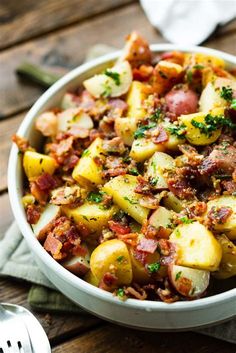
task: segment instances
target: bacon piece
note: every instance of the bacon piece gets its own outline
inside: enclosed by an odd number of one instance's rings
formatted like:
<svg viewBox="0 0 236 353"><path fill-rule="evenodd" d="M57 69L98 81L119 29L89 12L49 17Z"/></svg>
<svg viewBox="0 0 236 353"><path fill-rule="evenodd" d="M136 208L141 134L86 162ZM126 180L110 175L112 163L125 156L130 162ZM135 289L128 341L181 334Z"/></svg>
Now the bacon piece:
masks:
<svg viewBox="0 0 236 353"><path fill-rule="evenodd" d="M184 62L184 57L185 59L184 53L176 51L170 51L172 52L167 52L163 53L160 57L160 60L164 60L172 62L180 65L183 66Z"/></svg>
<svg viewBox="0 0 236 353"><path fill-rule="evenodd" d="M81 190L79 186L77 185L73 185L71 186L63 186L52 191L52 194L50 202L56 205L66 205L77 202L80 199L81 195Z"/></svg>
<svg viewBox="0 0 236 353"><path fill-rule="evenodd" d="M117 283L118 278L113 274L110 272L106 272L103 276L103 277L100 283L99 284L99 288L100 288L107 291L111 291L116 283Z"/></svg>
<svg viewBox="0 0 236 353"><path fill-rule="evenodd" d="M135 298L139 300L145 300L147 298L147 294L145 290L143 288L139 287L139 290L137 290L134 288L129 286L129 287L126 288L125 293L130 295Z"/></svg>
<svg viewBox="0 0 236 353"><path fill-rule="evenodd" d="M74 168L77 163L79 159L80 158L76 155L73 154L64 159L63 166L63 170L67 171L73 168Z"/></svg>
<svg viewBox="0 0 236 353"><path fill-rule="evenodd" d="M24 138L23 138L18 135L14 134L12 137L12 141L15 143L16 143L17 146L22 153L26 152L28 150L34 150L31 146L30 148L29 141Z"/></svg>
<svg viewBox="0 0 236 353"><path fill-rule="evenodd" d="M125 113L128 108L128 104L123 100L118 98L113 98L108 101L108 105L112 108L111 112L116 115L117 113L120 117L121 116Z"/></svg>
<svg viewBox="0 0 236 353"><path fill-rule="evenodd" d="M189 278L183 277L181 276L178 280L178 284L179 292L183 294L183 295L187 297L190 293L193 287L192 286L192 282Z"/></svg>
<svg viewBox="0 0 236 353"><path fill-rule="evenodd" d="M187 144L183 144L178 146L179 150L188 158L188 163L192 166L199 165L203 159L204 157L198 153L196 149L194 147Z"/></svg>
<svg viewBox="0 0 236 353"><path fill-rule="evenodd" d="M131 233L131 230L129 226L115 221L112 220L108 221L109 228L115 233L118 234L122 234L122 235L126 234Z"/></svg>
<svg viewBox="0 0 236 353"><path fill-rule="evenodd" d="M230 145L226 144L219 145L215 146L215 147L208 157L204 159L202 163L199 168L200 173L203 175L208 175L213 173L214 172L222 172L222 171L227 174L232 174L232 173L236 167L236 148Z"/></svg>
<svg viewBox="0 0 236 353"><path fill-rule="evenodd" d="M84 139L88 137L89 135L89 129L81 127L76 124L73 124L67 131L68 134L76 138L79 138Z"/></svg>
<svg viewBox="0 0 236 353"><path fill-rule="evenodd" d="M109 153L123 154L125 151L126 150L122 139L119 137L114 137L113 139L109 140L105 140L103 144L103 149L106 153L111 154Z"/></svg>
<svg viewBox="0 0 236 353"><path fill-rule="evenodd" d="M114 176L125 175L127 172L127 168L116 168L114 169L109 169L102 172L102 174L104 177L105 178L116 177Z"/></svg>
<svg viewBox="0 0 236 353"><path fill-rule="evenodd" d="M52 144L51 149L52 147L52 151L53 149L57 157L59 157L67 153L72 149L73 142L73 138L71 135L70 137L62 139L58 144Z"/></svg>
<svg viewBox="0 0 236 353"><path fill-rule="evenodd" d="M36 224L38 221L40 217L40 214L39 207L36 206L31 204L32 205L28 205L26 211L26 216L28 223L32 224Z"/></svg>
<svg viewBox="0 0 236 353"><path fill-rule="evenodd" d="M61 241L54 237L52 233L49 233L44 243L44 247L46 251L47 251L52 255L54 259L60 260L64 257L62 253L61 254L61 250L63 246L63 245Z"/></svg>
<svg viewBox="0 0 236 353"><path fill-rule="evenodd" d="M45 205L47 201L49 195L47 194L49 193L40 189L36 182L30 182L30 191L31 193L35 198L41 205Z"/></svg>
<svg viewBox="0 0 236 353"><path fill-rule="evenodd" d="M35 181L40 190L43 191L47 192L52 189L56 187L57 185L57 183L54 177L51 175L47 173L45 173L41 175Z"/></svg>
<svg viewBox="0 0 236 353"><path fill-rule="evenodd" d="M208 226L210 226L218 224L224 224L226 221L227 223L228 218L232 215L233 211L231 207L223 207L225 206L219 207L213 206L210 210L207 215L208 221Z"/></svg>
<svg viewBox="0 0 236 353"><path fill-rule="evenodd" d="M184 179L180 178L177 178L176 176L174 177L169 178L167 183L169 189L173 194L181 199L189 199L193 197L195 193L195 189L194 191L189 185L188 181Z"/></svg>
<svg viewBox="0 0 236 353"><path fill-rule="evenodd" d="M166 130L161 126L159 126L158 129L158 135L156 136L152 136L152 141L156 144L158 144L168 141L169 138L167 132L166 134Z"/></svg>
<svg viewBox="0 0 236 353"><path fill-rule="evenodd" d="M138 183L134 190L135 192L136 193L146 195L152 195L153 191L153 187L151 185L148 180L146 180L143 176L139 175L137 178Z"/></svg>
<svg viewBox="0 0 236 353"><path fill-rule="evenodd" d="M135 247L137 244L138 234L136 233L129 233L127 234L117 234L117 238L130 245L130 246Z"/></svg>
<svg viewBox="0 0 236 353"><path fill-rule="evenodd" d="M144 81L148 81L150 78L153 72L153 67L150 65L142 65L138 68L134 68L133 71L133 80Z"/></svg>
<svg viewBox="0 0 236 353"><path fill-rule="evenodd" d="M231 194L236 193L236 182L234 181L222 181L222 185L225 191L224 194L226 194L233 195Z"/></svg>
<svg viewBox="0 0 236 353"><path fill-rule="evenodd" d="M156 198L152 195L146 195L148 196L144 196L139 199L139 203L140 205L149 209L157 209L159 205L159 202L157 198Z"/></svg>
<svg viewBox="0 0 236 353"><path fill-rule="evenodd" d="M161 300L167 303L171 303L179 300L179 296L175 294L171 288L171 287L167 278L164 282L165 287L164 289L160 288L157 289L157 293Z"/></svg>
<svg viewBox="0 0 236 353"><path fill-rule="evenodd" d="M156 251L158 244L157 240L156 239L152 239L143 237L144 238L141 238L137 246L137 250L150 253L152 254Z"/></svg>

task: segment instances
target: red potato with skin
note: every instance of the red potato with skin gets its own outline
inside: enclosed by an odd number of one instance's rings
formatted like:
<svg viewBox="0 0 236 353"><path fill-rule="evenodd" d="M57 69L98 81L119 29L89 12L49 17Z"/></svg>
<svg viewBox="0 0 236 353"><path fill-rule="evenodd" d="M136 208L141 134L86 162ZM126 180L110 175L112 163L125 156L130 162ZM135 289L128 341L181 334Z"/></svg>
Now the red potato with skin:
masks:
<svg viewBox="0 0 236 353"><path fill-rule="evenodd" d="M208 271L195 269L187 267L174 265L169 265L168 272L169 278L174 288L182 295L189 298L194 298L202 296L206 290L209 284L210 276L210 272Z"/></svg>
<svg viewBox="0 0 236 353"><path fill-rule="evenodd" d="M177 117L184 114L189 114L197 112L198 104L198 97L196 93L193 90L189 89L185 89L179 88L181 89L173 89L168 93L167 93L165 97L166 103L170 112L174 113Z"/></svg>
<svg viewBox="0 0 236 353"><path fill-rule="evenodd" d="M64 267L71 272L80 277L84 276L90 269L90 257L89 252L86 246L85 245L81 246L84 248L85 252L85 254L74 255L74 256L67 260L62 263L63 267Z"/></svg>

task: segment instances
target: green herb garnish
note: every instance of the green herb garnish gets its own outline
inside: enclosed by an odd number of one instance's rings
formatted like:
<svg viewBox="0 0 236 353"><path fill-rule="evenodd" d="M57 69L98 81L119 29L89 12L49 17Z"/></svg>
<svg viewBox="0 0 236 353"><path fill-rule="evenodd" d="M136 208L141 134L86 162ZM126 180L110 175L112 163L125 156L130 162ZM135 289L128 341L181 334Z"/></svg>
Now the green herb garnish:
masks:
<svg viewBox="0 0 236 353"><path fill-rule="evenodd" d="M232 99L231 106L229 107L235 110L236 110L236 99Z"/></svg>
<svg viewBox="0 0 236 353"><path fill-rule="evenodd" d="M147 125L143 125L138 128L135 132L134 134L134 138L137 139L144 137L145 137L145 132L150 129L156 127L156 124L153 122L152 122Z"/></svg>
<svg viewBox="0 0 236 353"><path fill-rule="evenodd" d="M119 86L121 84L120 75L119 73L112 71L108 69L106 69L104 73L107 76L113 79L116 85Z"/></svg>
<svg viewBox="0 0 236 353"><path fill-rule="evenodd" d="M160 263L156 262L156 263L149 264L147 267L148 271L151 273L155 273L159 270L161 266Z"/></svg>
<svg viewBox="0 0 236 353"><path fill-rule="evenodd" d="M133 168L129 170L129 174L136 176L140 175L139 174L138 170L135 168Z"/></svg>
<svg viewBox="0 0 236 353"><path fill-rule="evenodd" d="M185 224L190 224L194 222L194 220L190 219L186 216L184 216L180 218L180 221Z"/></svg>
<svg viewBox="0 0 236 353"><path fill-rule="evenodd" d="M149 119L152 121L156 122L160 120L163 116L162 110L159 108L157 109L156 110L152 115L151 115Z"/></svg>
<svg viewBox="0 0 236 353"><path fill-rule="evenodd" d="M185 138L186 130L186 126L183 124L179 125L180 126L174 125L170 126L166 129L171 133L169 134L174 135L181 139L184 139Z"/></svg>
<svg viewBox="0 0 236 353"><path fill-rule="evenodd" d="M152 186L156 186L157 182L158 184L159 177L153 177L149 180L151 181L149 181Z"/></svg>
<svg viewBox="0 0 236 353"><path fill-rule="evenodd" d="M180 271L176 274L175 279L176 281L181 277L182 271Z"/></svg>
<svg viewBox="0 0 236 353"><path fill-rule="evenodd" d="M220 94L221 98L225 99L227 101L231 102L232 100L233 95L233 91L231 87L224 87L224 85L221 89Z"/></svg>
<svg viewBox="0 0 236 353"><path fill-rule="evenodd" d="M124 256L120 255L122 256L118 256L116 260L120 263L124 260Z"/></svg>
<svg viewBox="0 0 236 353"><path fill-rule="evenodd" d="M103 194L100 192L90 192L87 198L87 200L91 202L100 203L103 199Z"/></svg>
<svg viewBox="0 0 236 353"><path fill-rule="evenodd" d="M235 128L236 126L236 124L233 124L231 120L228 118L223 117L225 116L212 116L211 114L207 114L205 117L205 123L199 122L194 119L191 120L191 124L195 127L199 129L201 133L205 134L208 136L206 137L211 137L214 131L215 131L224 126L231 128Z"/></svg>
<svg viewBox="0 0 236 353"><path fill-rule="evenodd" d="M135 205L133 204L137 204L139 203L135 200L133 200L129 198L126 196L125 195L124 200L127 200L130 204Z"/></svg>
<svg viewBox="0 0 236 353"><path fill-rule="evenodd" d="M89 155L90 153L91 152L87 149L85 149L82 154L81 157L84 157Z"/></svg>
<svg viewBox="0 0 236 353"><path fill-rule="evenodd" d="M192 71L190 69L187 73L187 81L188 83L192 83L193 75Z"/></svg>
<svg viewBox="0 0 236 353"><path fill-rule="evenodd" d="M123 298L125 295L125 293L123 289L121 288L119 288L116 293L117 293L117 296Z"/></svg>
<svg viewBox="0 0 236 353"><path fill-rule="evenodd" d="M193 68L199 70L204 69L204 66L200 64L197 64L193 66Z"/></svg>

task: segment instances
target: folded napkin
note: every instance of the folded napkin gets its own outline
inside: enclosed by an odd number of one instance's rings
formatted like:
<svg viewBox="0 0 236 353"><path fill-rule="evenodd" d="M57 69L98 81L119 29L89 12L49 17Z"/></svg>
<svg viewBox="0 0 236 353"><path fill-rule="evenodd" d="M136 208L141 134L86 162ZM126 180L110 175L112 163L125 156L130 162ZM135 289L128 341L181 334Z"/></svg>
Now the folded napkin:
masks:
<svg viewBox="0 0 236 353"><path fill-rule="evenodd" d="M236 4L235 0L140 0L142 6L146 14L152 25L158 29L168 41L181 44L199 44L208 38L219 25L223 25L236 17Z"/></svg>
<svg viewBox="0 0 236 353"><path fill-rule="evenodd" d="M0 276L5 276L27 281L33 284L28 295L28 302L35 310L42 311L67 312L69 313L74 312L87 315L90 315L68 299L62 294L58 292L54 286L40 270L36 263L34 261L26 242L21 234L16 222L13 222L5 234L0 234ZM236 343L236 319L223 324L209 328L196 331L220 339L233 343ZM85 61L91 60L93 58L115 50L115 48L105 45L97 44L88 51Z"/></svg>

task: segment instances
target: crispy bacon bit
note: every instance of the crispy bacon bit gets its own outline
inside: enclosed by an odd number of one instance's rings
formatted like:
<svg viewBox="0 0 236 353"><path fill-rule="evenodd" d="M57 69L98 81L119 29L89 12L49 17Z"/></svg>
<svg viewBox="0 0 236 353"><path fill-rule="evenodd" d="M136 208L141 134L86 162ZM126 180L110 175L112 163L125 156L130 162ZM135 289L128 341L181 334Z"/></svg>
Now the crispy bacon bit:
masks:
<svg viewBox="0 0 236 353"><path fill-rule="evenodd" d="M109 100L108 105L113 108L112 111L113 115L114 113L118 113L119 116L122 116L128 108L128 104L123 100L118 98L114 98Z"/></svg>
<svg viewBox="0 0 236 353"><path fill-rule="evenodd" d="M36 206L32 204L31 204L27 206L26 212L26 216L28 223L32 224L36 224L38 221L40 217L40 214L39 207Z"/></svg>
<svg viewBox="0 0 236 353"><path fill-rule="evenodd" d="M63 186L56 189L52 191L52 194L50 202L56 205L67 205L73 203L75 203L80 199L81 195L81 190L79 186L75 185L71 186Z"/></svg>
<svg viewBox="0 0 236 353"><path fill-rule="evenodd" d="M148 238L142 237L139 242L137 246L137 250L150 253L152 254L156 251L158 244L157 240L155 239Z"/></svg>
<svg viewBox="0 0 236 353"><path fill-rule="evenodd" d="M56 152L57 156L62 156L62 155L67 153L72 149L73 141L73 137L71 136L66 139L61 140L59 144L56 147Z"/></svg>
<svg viewBox="0 0 236 353"><path fill-rule="evenodd" d="M201 201L198 201L194 202L190 205L187 206L186 209L188 216L188 217L193 218L196 216L197 217L202 215L206 212L207 208L207 204L205 202Z"/></svg>
<svg viewBox="0 0 236 353"><path fill-rule="evenodd" d="M184 179L180 178L177 178L176 176L174 177L169 178L167 183L169 189L173 194L181 199L189 199L193 197L195 193L195 189L194 191L189 185L188 181Z"/></svg>
<svg viewBox="0 0 236 353"><path fill-rule="evenodd" d="M173 250L172 247L172 243L165 239L160 239L157 243L157 245L161 255L165 256L169 256L171 254L171 250Z"/></svg>
<svg viewBox="0 0 236 353"><path fill-rule="evenodd" d="M133 71L133 78L134 80L143 81L148 81L151 76L153 72L153 67L149 65L142 65L138 68L134 68Z"/></svg>
<svg viewBox="0 0 236 353"><path fill-rule="evenodd" d="M138 183L136 187L135 188L135 193L146 195L152 195L153 191L153 188L149 182L143 176L139 175L137 178Z"/></svg>
<svg viewBox="0 0 236 353"><path fill-rule="evenodd" d="M145 290L142 288L138 286L137 285L138 289L138 290L134 288L129 286L129 287L126 288L125 293L129 295L130 295L136 299L141 300L145 300L147 298L147 294Z"/></svg>
<svg viewBox="0 0 236 353"><path fill-rule="evenodd" d="M175 294L172 290L168 280L167 278L164 282L165 287L164 289L160 288L157 289L157 293L161 300L167 303L172 303L179 300L179 296Z"/></svg>
<svg viewBox="0 0 236 353"><path fill-rule="evenodd" d="M67 133L72 136L76 138L79 138L84 139L88 137L89 135L89 129L81 127L75 124L74 124L68 129Z"/></svg>
<svg viewBox="0 0 236 353"><path fill-rule="evenodd" d="M41 205L45 205L47 201L49 194L48 196L48 192L44 191L42 191L39 187L36 182L30 182L30 191L31 193L35 198Z"/></svg>
<svg viewBox="0 0 236 353"><path fill-rule="evenodd" d="M45 250L49 252L53 257L55 259L59 260L63 258L64 257L61 252L63 245L61 241L54 237L52 233L49 233L44 243L44 246Z"/></svg>
<svg viewBox="0 0 236 353"><path fill-rule="evenodd" d="M133 251L134 258L140 262L144 265L147 263L147 259L148 253L143 251L139 251L136 247Z"/></svg>
<svg viewBox="0 0 236 353"><path fill-rule="evenodd" d="M127 168L114 168L116 169L112 169L104 170L102 173L102 174L104 177L105 178L109 178L121 175L125 175L127 172Z"/></svg>
<svg viewBox="0 0 236 353"><path fill-rule="evenodd" d="M139 199L139 203L140 205L149 209L157 209L159 205L159 201L154 196L148 195L146 196L144 196Z"/></svg>
<svg viewBox="0 0 236 353"><path fill-rule="evenodd" d="M166 134L166 130L161 126L160 126L155 130L158 130L158 132L157 136L152 136L152 141L156 144L158 144L168 141L169 138L167 132Z"/></svg>
<svg viewBox="0 0 236 353"><path fill-rule="evenodd" d="M103 144L103 149L106 153L111 154L109 153L122 154L126 151L123 140L119 137L116 137L110 140L105 140Z"/></svg>
<svg viewBox="0 0 236 353"><path fill-rule="evenodd" d="M184 62L184 58L185 58L183 53L176 51L170 51L172 52L167 52L163 53L160 57L161 60L164 60L172 62L180 65L183 66Z"/></svg>
<svg viewBox="0 0 236 353"><path fill-rule="evenodd" d="M233 195L231 194L236 193L236 181L222 181L222 185L225 191L224 190L224 194L226 194Z"/></svg>
<svg viewBox="0 0 236 353"><path fill-rule="evenodd" d="M178 146L179 150L188 158L188 162L191 166L195 166L200 164L204 157L198 153L196 149L192 146L185 144L183 144Z"/></svg>
<svg viewBox="0 0 236 353"><path fill-rule="evenodd" d="M99 288L103 289L107 291L111 291L114 287L115 284L117 283L118 279L114 274L110 272L106 272L103 277L100 283L99 284Z"/></svg>
<svg viewBox="0 0 236 353"><path fill-rule="evenodd" d="M52 189L56 187L57 186L57 182L53 176L47 173L45 173L41 175L35 181L40 190L43 191L47 192Z"/></svg>
<svg viewBox="0 0 236 353"><path fill-rule="evenodd" d="M64 159L64 163L63 170L67 171L73 168L74 168L77 163L79 159L79 157L73 154Z"/></svg>
<svg viewBox="0 0 236 353"><path fill-rule="evenodd" d="M227 143L224 144L216 146L215 147L208 157L205 158L202 163L199 167L199 170L202 175L207 175L211 174L215 172L220 173L224 172L226 174L232 174L232 173L236 167L236 147L232 146Z"/></svg>
<svg viewBox="0 0 236 353"><path fill-rule="evenodd" d="M135 247L137 244L138 234L136 233L129 233L127 234L117 234L117 238L130 245L133 247Z"/></svg>
<svg viewBox="0 0 236 353"><path fill-rule="evenodd" d="M127 225L122 224L122 223L111 220L109 221L108 222L109 227L114 233L123 235L126 234L131 233L131 230L129 226Z"/></svg>
<svg viewBox="0 0 236 353"><path fill-rule="evenodd" d="M48 111L40 115L36 120L35 126L37 130L38 130L45 136L55 136L57 132L57 125L58 119L55 113L51 111L52 112Z"/></svg>
<svg viewBox="0 0 236 353"><path fill-rule="evenodd" d="M189 278L183 277L181 276L178 280L178 284L179 292L185 296L188 297L191 292L193 288L192 283L192 282Z"/></svg>
<svg viewBox="0 0 236 353"><path fill-rule="evenodd" d="M208 221L208 226L213 226L217 224L224 224L226 221L227 223L228 218L232 215L233 211L231 207L223 207L225 206L219 207L213 206L210 210L207 215Z"/></svg>
<svg viewBox="0 0 236 353"><path fill-rule="evenodd" d="M12 137L12 140L15 144L16 142L17 147L19 148L20 152L24 153L25 152L28 150L34 150L31 146L30 148L29 141L24 138L23 138L18 135L14 134Z"/></svg>

